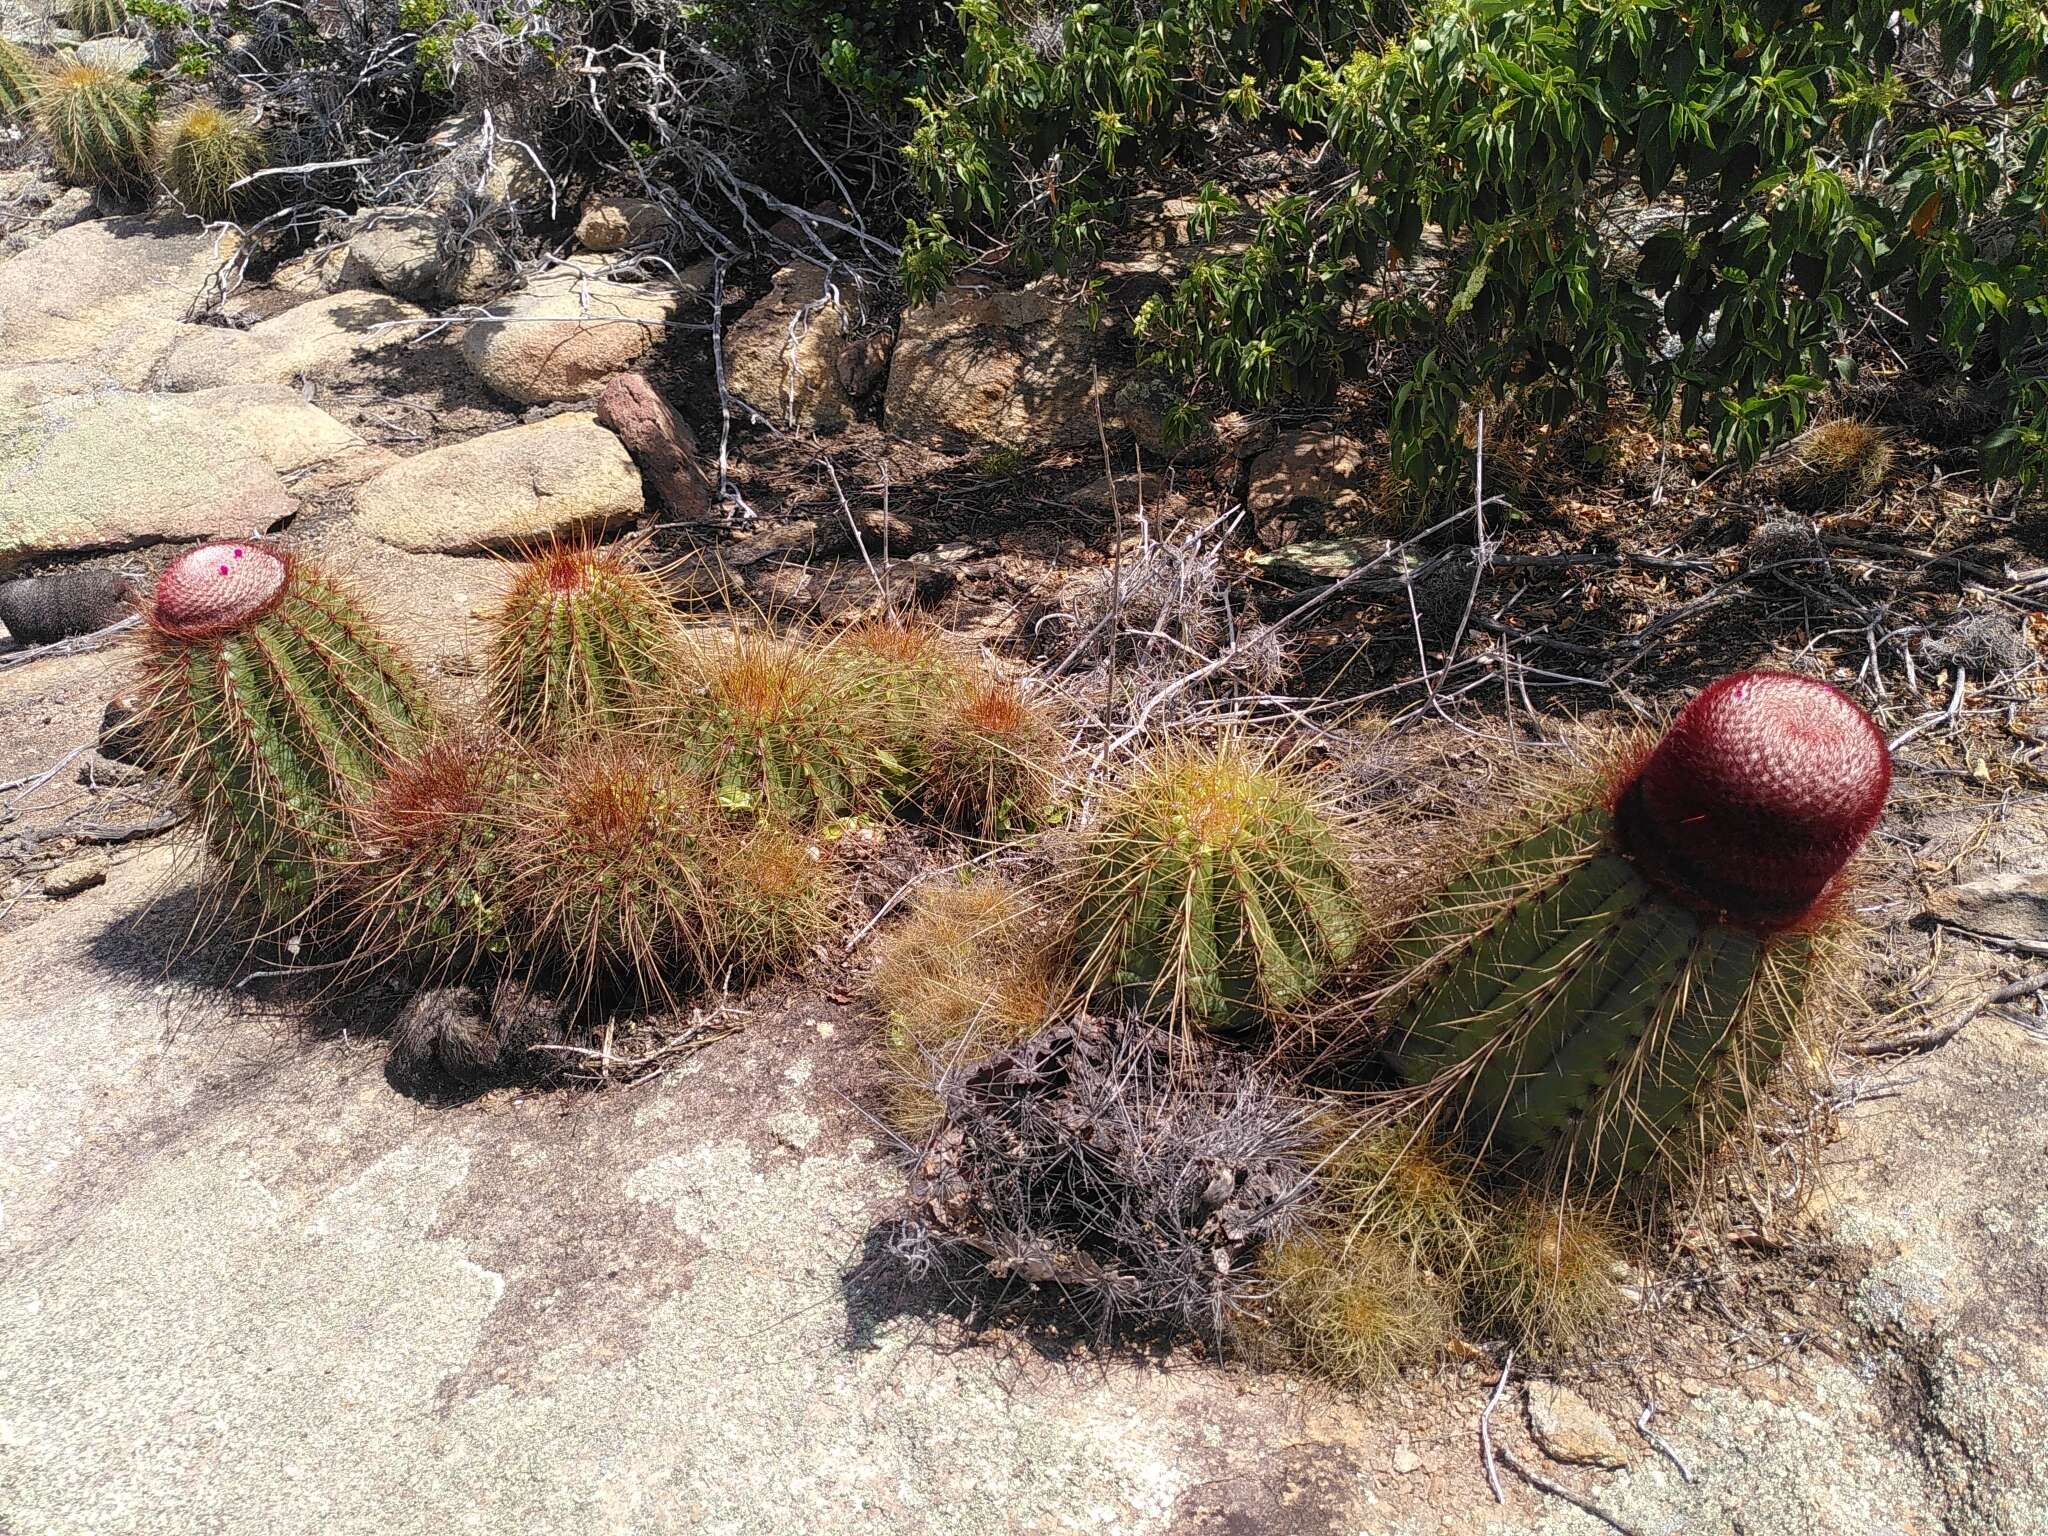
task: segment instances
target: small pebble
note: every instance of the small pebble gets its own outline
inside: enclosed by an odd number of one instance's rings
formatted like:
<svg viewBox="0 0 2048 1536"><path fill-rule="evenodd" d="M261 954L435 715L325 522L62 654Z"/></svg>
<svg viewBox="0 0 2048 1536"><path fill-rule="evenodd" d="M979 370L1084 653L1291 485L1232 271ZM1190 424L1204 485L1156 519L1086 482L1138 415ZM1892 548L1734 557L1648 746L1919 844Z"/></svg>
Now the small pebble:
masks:
<svg viewBox="0 0 2048 1536"><path fill-rule="evenodd" d="M42 882L43 895L53 899L66 899L103 884L108 876L108 861L103 854L91 854L69 860L46 872Z"/></svg>
<svg viewBox="0 0 2048 1536"><path fill-rule="evenodd" d="M1395 1449L1392 1455L1392 1467L1396 1473L1404 1475L1412 1474L1421 1468L1422 1461L1419 1455L1409 1447L1403 1446Z"/></svg>

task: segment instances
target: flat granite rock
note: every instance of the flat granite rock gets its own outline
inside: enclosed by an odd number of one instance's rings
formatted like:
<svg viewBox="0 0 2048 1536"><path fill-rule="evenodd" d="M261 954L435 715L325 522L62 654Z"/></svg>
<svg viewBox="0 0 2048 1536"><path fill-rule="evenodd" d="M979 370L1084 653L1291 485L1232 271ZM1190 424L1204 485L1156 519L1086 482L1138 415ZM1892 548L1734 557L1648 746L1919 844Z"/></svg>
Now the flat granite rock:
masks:
<svg viewBox="0 0 2048 1536"><path fill-rule="evenodd" d="M60 230L0 264L0 365L12 370L39 364L59 365L95 385L141 386L180 335L210 275L222 259L212 238L185 220L127 216L82 222Z"/></svg>
<svg viewBox="0 0 2048 1536"><path fill-rule="evenodd" d="M429 450L393 464L358 489L354 517L360 531L410 551L460 553L513 549L528 542L605 530L635 517L645 508L641 474L621 440L587 412L571 412Z"/></svg>
<svg viewBox="0 0 2048 1536"><path fill-rule="evenodd" d="M278 471L247 433L218 411L186 399L133 393L61 397L24 406L0 393L0 578L43 556L119 550L216 536L247 537L262 533L292 513L298 505Z"/></svg>
<svg viewBox="0 0 2048 1536"><path fill-rule="evenodd" d="M396 357L419 333L428 313L418 306L383 293L365 289L348 289L293 307L244 331L217 326L188 326L174 339L157 380L167 390L185 391L250 382L286 384L323 380L358 362L387 351Z"/></svg>

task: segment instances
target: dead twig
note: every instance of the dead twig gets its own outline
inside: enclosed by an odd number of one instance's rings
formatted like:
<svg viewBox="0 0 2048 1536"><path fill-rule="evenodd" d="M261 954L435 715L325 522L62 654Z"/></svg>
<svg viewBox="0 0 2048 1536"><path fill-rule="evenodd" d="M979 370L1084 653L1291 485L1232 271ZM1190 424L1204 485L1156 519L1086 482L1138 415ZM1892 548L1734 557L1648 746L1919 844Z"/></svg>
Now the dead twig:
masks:
<svg viewBox="0 0 2048 1536"><path fill-rule="evenodd" d="M1866 1057L1922 1053L1936 1049L1948 1043L1987 1009L2048 989L2048 971L2042 971L1991 993L1977 1001L1961 1015L1949 1023L1862 1041L1851 1041L1845 1046L1849 1054Z"/></svg>
<svg viewBox="0 0 2048 1536"><path fill-rule="evenodd" d="M1684 1482L1689 1485L1694 1482L1694 1476L1689 1467L1676 1450L1664 1437L1649 1428L1649 1422L1657 1411L1656 1402L1652 1399L1645 1403L1644 1410L1636 1425L1638 1433L1676 1468Z"/></svg>
<svg viewBox="0 0 2048 1536"><path fill-rule="evenodd" d="M1499 1481L1491 1432L1491 1420L1493 1413L1509 1382L1516 1351L1510 1348L1505 1359L1500 1376L1495 1388L1483 1408L1479 1423L1479 1434L1484 1470L1489 1487L1498 1504L1505 1504L1505 1496Z"/></svg>
<svg viewBox="0 0 2048 1536"><path fill-rule="evenodd" d="M1596 1502L1524 1464L1509 1448L1504 1445L1499 1448L1500 1459L1533 1487L1569 1503L1602 1522L1623 1536L1645 1536L1642 1532Z"/></svg>

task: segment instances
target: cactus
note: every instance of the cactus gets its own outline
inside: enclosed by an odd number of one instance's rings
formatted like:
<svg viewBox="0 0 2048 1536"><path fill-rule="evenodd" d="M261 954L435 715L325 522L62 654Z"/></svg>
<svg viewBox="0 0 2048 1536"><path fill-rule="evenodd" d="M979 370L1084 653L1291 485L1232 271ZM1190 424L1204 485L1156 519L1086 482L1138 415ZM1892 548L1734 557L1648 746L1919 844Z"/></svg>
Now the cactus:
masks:
<svg viewBox="0 0 2048 1536"><path fill-rule="evenodd" d="M0 37L0 122L26 116L33 106L39 90L37 65L27 50L12 39Z"/></svg>
<svg viewBox="0 0 2048 1536"><path fill-rule="evenodd" d="M193 102L159 125L156 144L158 171L167 188L187 211L204 220L230 219L247 200L248 189L235 186L262 164L265 157L261 135L241 117L210 101Z"/></svg>
<svg viewBox="0 0 2048 1536"><path fill-rule="evenodd" d="M881 942L872 987L885 1015L883 1053L892 1071L884 1103L888 1120L907 1135L925 1136L941 1122L942 1108L934 1085L948 1072L1020 1043L1046 1024L1060 998L1062 979L1055 947L1034 922L1034 904L1006 883L986 877L965 883L935 885L919 894L909 921Z"/></svg>
<svg viewBox="0 0 2048 1536"><path fill-rule="evenodd" d="M872 700L853 684L842 661L831 652L745 628L697 645L686 659L687 686L673 713L673 733L684 755L700 767L725 805L782 816L798 823L815 823L881 803L888 766L881 719Z"/></svg>
<svg viewBox="0 0 2048 1536"><path fill-rule="evenodd" d="M1882 431L1854 418L1837 418L1808 428L1791 446L1791 461L1780 477L1779 492L1787 504L1798 510L1813 512L1834 511L1860 503L1880 491L1892 467L1894 452Z"/></svg>
<svg viewBox="0 0 2048 1536"><path fill-rule="evenodd" d="M1053 764L1060 742L1044 709L1009 678L987 675L970 680L940 708L926 710L928 737L923 749L920 799L926 811L947 823L989 839L1032 826L1042 818L1054 795Z"/></svg>
<svg viewBox="0 0 2048 1536"><path fill-rule="evenodd" d="M675 682L679 642L673 611L659 581L619 548L556 542L519 566L495 616L488 687L493 713L516 737L542 743L594 722L614 725L651 722Z"/></svg>
<svg viewBox="0 0 2048 1536"><path fill-rule="evenodd" d="M89 38L107 36L121 32L128 22L128 12L123 0L72 0L62 11L72 29Z"/></svg>
<svg viewBox="0 0 2048 1536"><path fill-rule="evenodd" d="M1078 893L1075 924L1081 977L1092 992L1114 990L1153 1015L1217 1030L1242 1029L1300 1002L1356 946L1361 932L1346 834L1297 767L1232 736L1210 747L1164 746L1109 792L1096 823L1082 838L1074 878Z"/></svg>
<svg viewBox="0 0 2048 1536"><path fill-rule="evenodd" d="M350 809L351 840L342 875L358 953L375 965L393 962L435 984L461 980L489 958L503 956L508 948L507 914L502 894L504 824L499 808L515 770L517 755L512 742L484 732L458 732L437 737L387 763L376 785Z"/></svg>
<svg viewBox="0 0 2048 1536"><path fill-rule="evenodd" d="M341 586L303 561L266 545L222 543L194 549L172 561L159 579L147 616L143 728L151 760L164 764L190 795L208 841L240 892L252 896L279 925L302 921L326 893L329 874L344 855L345 805L374 779L381 763L415 737L429 720L429 708L413 675Z"/></svg>
<svg viewBox="0 0 2048 1536"><path fill-rule="evenodd" d="M1649 1171L1667 1176L1696 1165L1745 1115L1804 1020L1831 943L1828 918L1847 863L1879 817L1891 774L1884 739L1858 706L1822 682L1753 671L1720 679L1688 704L1656 747L1615 778L1605 799L1567 801L1559 812L1496 841L1428 901L1393 941L1392 1025L1384 1050L1402 1077L1428 1094L1488 1157L1568 1181L1589 1177L1612 1186Z"/></svg>
<svg viewBox="0 0 2048 1536"><path fill-rule="evenodd" d="M651 743L631 737L603 735L567 748L559 758L521 767L504 802L506 895L518 926L518 943L531 968L561 985L573 1009L621 995L671 1003L679 994L678 975L705 969L712 916L712 841L722 833L720 814L691 775Z"/></svg>
<svg viewBox="0 0 2048 1536"><path fill-rule="evenodd" d="M1413 1255L1419 1265L1446 1277L1464 1277L1473 1267L1487 1215L1486 1200L1476 1189L1469 1161L1405 1125L1349 1128L1318 1166L1319 1205L1338 1229L1392 1242Z"/></svg>
<svg viewBox="0 0 2048 1536"><path fill-rule="evenodd" d="M74 59L54 69L39 85L34 104L35 117L61 173L71 182L123 192L135 191L145 183L150 153L150 114L147 94L140 84L111 69Z"/></svg>
<svg viewBox="0 0 2048 1536"><path fill-rule="evenodd" d="M1481 1333L1505 1334L1519 1345L1549 1352L1566 1351L1602 1335L1624 1301L1619 1275L1626 1273L1621 1233L1608 1217L1580 1205L1526 1192L1499 1206L1481 1235L1478 1264L1471 1293L1474 1324Z"/></svg>
<svg viewBox="0 0 2048 1536"><path fill-rule="evenodd" d="M797 959L834 930L843 897L841 882L817 845L776 820L762 817L723 839L713 859L706 944L711 965L721 977L753 978Z"/></svg>
<svg viewBox="0 0 2048 1536"><path fill-rule="evenodd" d="M1306 1367L1344 1386L1369 1386L1385 1382L1406 1366L1422 1363L1440 1351L1452 1336L1455 1314L1453 1291L1443 1279L1417 1266L1412 1253L1396 1240L1374 1233L1345 1233L1313 1225L1266 1247L1258 1265L1266 1320L1277 1327L1280 1350Z"/></svg>
<svg viewBox="0 0 2048 1536"><path fill-rule="evenodd" d="M851 688L862 697L871 711L884 755L883 768L889 789L895 795L912 796L925 778L933 732L933 702L956 697L965 687L971 671L946 632L930 622L887 617L867 620L848 629L834 655L843 665Z"/></svg>

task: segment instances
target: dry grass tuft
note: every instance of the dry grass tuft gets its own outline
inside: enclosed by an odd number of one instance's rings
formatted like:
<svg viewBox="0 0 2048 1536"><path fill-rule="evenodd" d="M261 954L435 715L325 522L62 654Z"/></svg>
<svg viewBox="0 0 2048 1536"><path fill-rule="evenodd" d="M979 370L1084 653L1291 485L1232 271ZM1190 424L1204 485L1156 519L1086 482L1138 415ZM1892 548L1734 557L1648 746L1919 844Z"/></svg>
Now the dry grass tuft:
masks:
<svg viewBox="0 0 2048 1536"><path fill-rule="evenodd" d="M1456 1312L1447 1282L1418 1265L1413 1252L1393 1237L1372 1233L1310 1229L1270 1245L1260 1258L1259 1273L1266 1290L1263 1310L1276 1328L1282 1353L1341 1386L1362 1387L1384 1384L1405 1368L1429 1361L1451 1338Z"/></svg>

